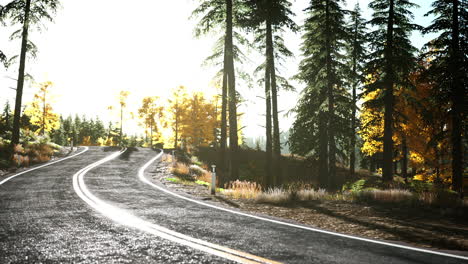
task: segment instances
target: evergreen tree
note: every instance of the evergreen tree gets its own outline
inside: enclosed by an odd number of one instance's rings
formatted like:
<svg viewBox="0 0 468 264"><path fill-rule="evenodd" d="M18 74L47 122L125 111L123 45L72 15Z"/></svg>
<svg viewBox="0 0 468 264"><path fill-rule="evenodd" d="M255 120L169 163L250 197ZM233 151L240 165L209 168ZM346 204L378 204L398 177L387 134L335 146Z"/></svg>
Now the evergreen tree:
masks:
<svg viewBox="0 0 468 264"><path fill-rule="evenodd" d="M406 89L411 86L409 79L410 74L415 66L415 59L414 54L416 50L411 44L409 38L412 31L421 28L411 22L413 15L409 9L418 6L407 0L374 0L368 6L374 10L373 17L368 23L377 28L370 33L371 50L370 59L366 66L366 74L373 77L368 80L368 84L365 88L365 93L380 91L376 99L365 103L377 105L383 107L384 117L383 158L383 177L384 181L391 181L393 178L393 169L394 143L392 138L394 129L394 93L395 89Z"/></svg>
<svg viewBox="0 0 468 264"><path fill-rule="evenodd" d="M55 143L59 145L64 146L67 144L64 126L64 120L62 116L60 116L59 119L59 127L51 132L51 140Z"/></svg>
<svg viewBox="0 0 468 264"><path fill-rule="evenodd" d="M224 48L222 102L221 127L221 154L220 169L221 183L227 180L223 174L228 169L229 173L228 179L233 180L238 179L238 159L237 154L238 150L237 121L237 100L234 60L234 51L233 34L237 18L238 2L233 2L233 0L206 0L202 2L198 8L194 10L193 15L202 17L196 29L196 34L198 35L209 32L214 28L219 27L225 30L224 41ZM229 158L226 159L227 133L227 119L229 119ZM229 163L228 168L225 167L227 159ZM229 117L226 116L229 111Z"/></svg>
<svg viewBox="0 0 468 264"><path fill-rule="evenodd" d="M307 85L303 92L296 108L297 118L292 127L290 139L292 151L299 154L318 155L319 163L319 182L322 187L336 188L336 164L337 142L348 137L349 133L346 129L350 111L350 103L348 94L345 89L343 82L346 67L343 60L344 41L348 38L344 21L345 12L340 5L342 1L322 0L320 1L311 1L310 5L306 10L308 14L304 27L303 43L301 48L304 59L300 62L299 71L296 77Z"/></svg>
<svg viewBox="0 0 468 264"><path fill-rule="evenodd" d="M20 124L23 90L25 73L26 59L26 54L34 48L32 43L29 41L28 36L31 26L35 26L40 27L45 19L52 21L52 16L51 14L55 12L59 4L59 0L15 0L12 1L2 9L2 18L10 19L15 24L21 24L22 28L20 31L21 37L21 49L19 67L16 94L12 140L12 146L19 143L20 133Z"/></svg>
<svg viewBox="0 0 468 264"><path fill-rule="evenodd" d="M286 48L281 35L286 28L297 31L297 26L291 18L294 15L291 10L291 3L286 0L273 0L269 1L263 0L245 0L246 12L242 22L243 26L254 31L256 35L256 42L260 48L265 54L266 59L264 64L260 66L265 72L263 81L265 86L266 116L266 170L264 182L265 187L276 185L278 179L281 175L281 149L277 99L278 95L277 64L278 54L290 56L293 54ZM285 87L289 88L287 81Z"/></svg>
<svg viewBox="0 0 468 264"><path fill-rule="evenodd" d="M346 48L348 60L348 67L350 70L348 80L352 90L352 104L350 140L349 152L350 156L349 160L350 166L350 177L354 176L355 172L356 154L357 118L356 114L357 108L357 90L363 82L364 78L363 73L363 64L366 54L367 35L366 22L362 17L358 2L351 13L350 21L348 26L350 41Z"/></svg>
<svg viewBox="0 0 468 264"><path fill-rule="evenodd" d="M452 183L453 189L461 194L463 193L463 143L462 136L466 127L466 86L467 82L468 46L468 7L467 1L451 0L452 1L440 0L435 0L432 5L433 9L425 15L433 15L436 17L431 24L422 31L425 33L440 33L437 37L426 44L426 52L422 58L430 63L423 76L434 85L432 97L435 101L439 103L439 109L444 109L450 123L446 124L450 129L451 133L450 137L452 150Z"/></svg>
<svg viewBox="0 0 468 264"><path fill-rule="evenodd" d="M11 109L9 101L8 100L5 104L2 114L0 118L0 137L2 137L8 139L11 137L11 133L13 121L12 116Z"/></svg>

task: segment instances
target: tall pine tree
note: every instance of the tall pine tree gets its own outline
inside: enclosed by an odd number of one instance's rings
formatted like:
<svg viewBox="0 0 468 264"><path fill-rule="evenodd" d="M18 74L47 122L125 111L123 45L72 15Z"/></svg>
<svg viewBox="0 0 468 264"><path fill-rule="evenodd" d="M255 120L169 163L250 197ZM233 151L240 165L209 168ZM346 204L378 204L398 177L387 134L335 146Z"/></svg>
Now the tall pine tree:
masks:
<svg viewBox="0 0 468 264"><path fill-rule="evenodd" d="M348 27L350 40L346 47L348 60L349 76L349 80L348 81L352 91L352 98L351 105L352 109L351 116L351 124L349 152L350 156L349 160L350 166L350 177L354 176L355 172L356 155L357 119L356 113L357 111L357 90L363 82L364 78L363 73L364 60L366 56L367 50L366 52L367 36L366 22L362 17L358 2L351 13L350 20Z"/></svg>
<svg viewBox="0 0 468 264"><path fill-rule="evenodd" d="M12 1L2 9L2 19L9 19L15 24L20 24L22 28L19 32L21 33L21 48L17 83L14 116L12 139L12 145L19 144L20 134L20 125L22 101L27 53L33 48L33 46L28 37L31 26L35 26L39 27L43 24L43 20L47 20L52 21L52 15L57 9L59 4L59 0L15 0Z"/></svg>
<svg viewBox="0 0 468 264"><path fill-rule="evenodd" d="M237 2L234 3L233 0L204 0L197 9L194 10L193 15L201 17L196 29L196 34L201 34L209 32L214 28L219 27L225 30L224 39L223 84L222 88L221 139L221 159L220 163L221 167L222 182L228 180L234 180L238 178L238 160L237 111L237 99L234 60L234 44L233 40L234 30L238 14ZM228 119L229 121L229 154L227 159L226 157L227 137ZM228 171L228 178L225 172ZM227 167L224 165L228 163Z"/></svg>
<svg viewBox="0 0 468 264"><path fill-rule="evenodd" d="M349 99L343 83L345 66L343 59L343 53L345 41L348 37L344 21L345 12L340 5L342 1L326 0L312 1L306 10L308 14L304 27L303 43L301 49L304 57L299 66L299 72L296 77L307 85L303 91L299 102L296 108L297 118L293 125L290 138L291 148L294 152L304 155L310 154L318 156L319 164L319 182L322 187L336 188L336 165L337 139L348 133L343 127L348 127L347 122L349 115Z"/></svg>
<svg viewBox="0 0 468 264"><path fill-rule="evenodd" d="M264 66L265 73L264 77L266 110L266 176L264 182L265 187L276 185L279 177L281 177L281 148L278 109L278 91L279 85L277 73L277 54L291 54L289 50L285 47L281 34L286 28L297 32L297 26L291 18L294 15L291 10L291 5L290 1L284 0L247 0L244 1L247 12L245 14L244 26L253 30L256 34L256 41L263 50L266 59ZM279 47L279 51L274 49Z"/></svg>
<svg viewBox="0 0 468 264"><path fill-rule="evenodd" d="M426 44L427 51L423 57L429 64L424 75L434 86L433 93L434 101L439 102L439 109L444 109L450 122L445 125L450 128L451 132L450 136L452 151L452 181L453 189L461 194L463 193L463 144L462 135L467 132L463 130L466 126L466 87L468 75L467 76L468 52L468 18L468 5L467 1L452 0L435 0L432 5L433 9L425 15L435 15L435 18L431 24L422 31L425 33L440 33L437 37Z"/></svg>
<svg viewBox="0 0 468 264"><path fill-rule="evenodd" d="M376 28L370 35L371 48L370 59L366 66L366 74L372 76L365 88L365 93L369 93L377 90L381 91L379 96L374 100L365 103L382 106L384 113L383 161L383 177L384 181L391 181L393 178L393 172L394 144L392 137L394 128L394 93L395 89L405 89L411 86L409 79L410 72L413 70L416 64L414 54L416 50L411 44L409 38L412 31L421 28L411 22L413 15L409 9L418 6L407 0L374 0L368 5L374 12L370 24Z"/></svg>

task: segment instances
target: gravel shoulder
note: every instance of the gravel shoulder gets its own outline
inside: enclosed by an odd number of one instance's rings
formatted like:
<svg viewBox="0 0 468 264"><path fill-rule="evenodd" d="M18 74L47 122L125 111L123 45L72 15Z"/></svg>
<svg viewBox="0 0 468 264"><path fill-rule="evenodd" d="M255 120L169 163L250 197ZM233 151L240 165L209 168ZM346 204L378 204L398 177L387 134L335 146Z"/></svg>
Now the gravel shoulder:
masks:
<svg viewBox="0 0 468 264"><path fill-rule="evenodd" d="M226 207L230 207L255 214L271 216L311 226L316 228L373 239L384 240L395 243L448 252L468 256L468 221L443 215L443 211L435 211L430 209L410 211L405 209L381 206L372 206L343 201L311 201L285 206L281 206L257 203L250 200L237 199L218 193L214 196L210 195L208 187L196 184L190 185L175 183L166 179L174 177L166 165L164 169L160 169L158 173L152 174L152 180L163 185L172 190L196 197L197 199L210 201ZM451 212L446 212L448 216Z"/></svg>

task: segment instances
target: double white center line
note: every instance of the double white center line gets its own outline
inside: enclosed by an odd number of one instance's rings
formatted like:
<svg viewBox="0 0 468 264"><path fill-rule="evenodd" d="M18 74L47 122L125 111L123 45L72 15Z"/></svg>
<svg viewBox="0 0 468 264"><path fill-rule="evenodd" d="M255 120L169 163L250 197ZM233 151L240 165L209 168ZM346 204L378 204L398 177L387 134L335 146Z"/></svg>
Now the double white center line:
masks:
<svg viewBox="0 0 468 264"><path fill-rule="evenodd" d="M144 220L133 215L127 211L109 204L93 195L86 186L84 182L84 177L87 172L96 167L121 155L125 150L114 153L107 157L89 165L77 172L73 177L73 187L78 196L90 206L103 215L120 224L140 230L183 245L227 259L241 263L280 263L274 261L236 250L191 237L171 230L166 228Z"/></svg>

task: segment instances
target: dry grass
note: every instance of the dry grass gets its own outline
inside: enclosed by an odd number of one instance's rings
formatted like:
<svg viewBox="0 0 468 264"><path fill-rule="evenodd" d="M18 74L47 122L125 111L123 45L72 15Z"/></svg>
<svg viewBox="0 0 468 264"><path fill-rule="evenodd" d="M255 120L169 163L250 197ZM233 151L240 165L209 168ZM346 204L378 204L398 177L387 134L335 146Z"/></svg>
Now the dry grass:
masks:
<svg viewBox="0 0 468 264"><path fill-rule="evenodd" d="M189 167L187 164L179 162L176 162L174 166L174 167L171 168L172 173L176 175L177 176L186 177L190 176L190 172Z"/></svg>
<svg viewBox="0 0 468 264"><path fill-rule="evenodd" d="M326 191L325 189L320 189L316 190L312 189L302 189L304 190L299 190L297 193L297 198L301 201L320 200L324 199L330 196Z"/></svg>
<svg viewBox="0 0 468 264"><path fill-rule="evenodd" d="M260 203L281 204L285 204L290 202L291 200L291 192L278 188L273 188L275 189L270 189L265 192L260 193L256 198L256 202Z"/></svg>
<svg viewBox="0 0 468 264"><path fill-rule="evenodd" d="M408 201L412 201L414 198L414 194L407 190L400 189L396 189L382 190L375 189L371 190L363 190L357 194L358 198L366 201L375 201L389 203L398 203Z"/></svg>
<svg viewBox="0 0 468 264"><path fill-rule="evenodd" d="M261 185L254 182L236 180L236 181L228 183L226 186L225 191L224 189L223 194L230 196L237 199L256 199L257 197L261 192Z"/></svg>
<svg viewBox="0 0 468 264"><path fill-rule="evenodd" d="M211 184L212 177L211 172L210 172L206 170L205 169L201 175L197 177L197 180L209 183Z"/></svg>

